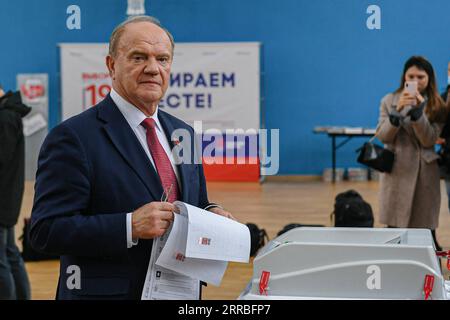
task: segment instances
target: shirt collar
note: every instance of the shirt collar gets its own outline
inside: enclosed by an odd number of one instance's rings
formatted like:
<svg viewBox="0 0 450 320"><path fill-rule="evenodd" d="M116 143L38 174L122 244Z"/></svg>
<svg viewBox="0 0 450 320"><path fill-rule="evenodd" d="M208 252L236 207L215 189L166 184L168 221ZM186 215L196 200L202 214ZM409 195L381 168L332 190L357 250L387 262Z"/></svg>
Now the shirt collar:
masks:
<svg viewBox="0 0 450 320"><path fill-rule="evenodd" d="M160 122L158 118L158 111L159 107L157 106L153 115L148 117L140 110L121 96L112 88L110 94L111 98L117 106L129 124L133 129L138 127L146 118L153 118L159 131L161 131L161 126Z"/></svg>

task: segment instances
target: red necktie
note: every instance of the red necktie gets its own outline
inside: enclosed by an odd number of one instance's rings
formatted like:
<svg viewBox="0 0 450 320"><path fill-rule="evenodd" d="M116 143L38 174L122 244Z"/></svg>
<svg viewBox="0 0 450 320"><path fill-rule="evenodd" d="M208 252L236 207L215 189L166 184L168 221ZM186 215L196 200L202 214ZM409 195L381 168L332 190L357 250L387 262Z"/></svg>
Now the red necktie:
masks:
<svg viewBox="0 0 450 320"><path fill-rule="evenodd" d="M141 124L146 130L147 143L150 151L163 187L166 193L170 190L169 196L167 200L168 202L172 202L178 200L179 196L179 192L178 185L175 173L173 169L170 161L165 151L159 141L157 137L155 126L156 126L154 119L150 118L146 118Z"/></svg>

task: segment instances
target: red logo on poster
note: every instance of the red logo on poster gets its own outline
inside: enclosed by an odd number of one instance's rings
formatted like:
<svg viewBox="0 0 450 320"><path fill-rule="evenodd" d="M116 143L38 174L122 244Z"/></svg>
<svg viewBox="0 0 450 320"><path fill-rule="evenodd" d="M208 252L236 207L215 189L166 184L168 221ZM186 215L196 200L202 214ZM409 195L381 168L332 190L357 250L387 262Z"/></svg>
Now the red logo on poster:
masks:
<svg viewBox="0 0 450 320"><path fill-rule="evenodd" d="M45 88L43 84L39 81L26 81L26 83L21 85L20 89L22 94L25 96L27 100L34 100L38 98L43 97L45 94Z"/></svg>

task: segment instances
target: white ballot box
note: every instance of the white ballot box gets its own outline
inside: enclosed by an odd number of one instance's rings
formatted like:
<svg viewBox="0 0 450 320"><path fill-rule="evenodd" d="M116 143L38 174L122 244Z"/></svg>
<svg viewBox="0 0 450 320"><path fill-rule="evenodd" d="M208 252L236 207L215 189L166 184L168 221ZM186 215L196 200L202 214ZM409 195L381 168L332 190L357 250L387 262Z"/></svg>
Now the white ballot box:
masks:
<svg viewBox="0 0 450 320"><path fill-rule="evenodd" d="M328 228L316 228L300 227L289 231L274 239L261 249L253 263L253 277L239 299L426 299L450 299L450 283L443 278L430 230L424 229Z"/></svg>

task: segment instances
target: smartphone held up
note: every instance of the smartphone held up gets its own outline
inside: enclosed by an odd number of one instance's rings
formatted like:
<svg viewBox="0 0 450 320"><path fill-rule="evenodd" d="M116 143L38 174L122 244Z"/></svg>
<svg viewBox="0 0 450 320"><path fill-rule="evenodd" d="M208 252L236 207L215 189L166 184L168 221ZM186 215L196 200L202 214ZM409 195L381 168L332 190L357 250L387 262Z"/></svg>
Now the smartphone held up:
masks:
<svg viewBox="0 0 450 320"><path fill-rule="evenodd" d="M418 83L415 81L405 81L405 88L407 92L411 95L415 97L417 93ZM416 105L416 100L414 100L413 105Z"/></svg>

